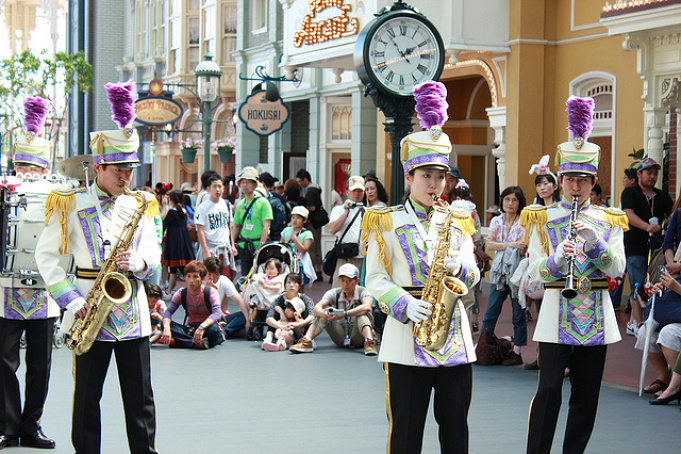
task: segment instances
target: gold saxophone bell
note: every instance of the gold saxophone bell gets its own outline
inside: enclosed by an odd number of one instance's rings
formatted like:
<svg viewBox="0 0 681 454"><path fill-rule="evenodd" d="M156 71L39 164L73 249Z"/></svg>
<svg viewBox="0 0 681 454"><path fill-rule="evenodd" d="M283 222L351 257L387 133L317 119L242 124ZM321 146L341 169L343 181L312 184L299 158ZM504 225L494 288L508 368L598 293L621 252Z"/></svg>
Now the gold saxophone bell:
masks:
<svg viewBox="0 0 681 454"><path fill-rule="evenodd" d="M423 346L426 350L433 351L437 351L444 347L447 340L454 311L460 299L468 293L468 287L460 280L451 276L446 276L441 282L440 300L432 307L433 313L430 319L429 333L427 342Z"/></svg>
<svg viewBox="0 0 681 454"><path fill-rule="evenodd" d="M115 304L121 304L129 300L132 294L132 287L128 278L123 274L116 272L110 272L103 277L101 285L104 296L106 298Z"/></svg>

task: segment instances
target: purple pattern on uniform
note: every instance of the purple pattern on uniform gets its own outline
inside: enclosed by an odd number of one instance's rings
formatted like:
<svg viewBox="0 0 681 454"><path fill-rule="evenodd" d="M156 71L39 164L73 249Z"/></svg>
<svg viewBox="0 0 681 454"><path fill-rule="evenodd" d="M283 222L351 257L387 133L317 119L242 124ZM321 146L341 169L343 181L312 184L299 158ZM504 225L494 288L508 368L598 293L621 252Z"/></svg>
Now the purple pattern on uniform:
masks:
<svg viewBox="0 0 681 454"><path fill-rule="evenodd" d="M134 151L126 153L121 152L119 153L106 153L106 151L104 155L93 155L93 164L108 163L135 163L139 162L137 158L137 153Z"/></svg>
<svg viewBox="0 0 681 454"><path fill-rule="evenodd" d="M428 353L414 341L414 352L416 365L437 367L438 366L455 366L469 363L468 357L463 339L458 339L459 345L454 345L452 337L458 331L460 338L462 335L461 317L453 316L450 327L449 336L444 346L438 352ZM458 304L454 311L459 312L460 308ZM459 326L455 328L454 323L458 321Z"/></svg>
<svg viewBox="0 0 681 454"><path fill-rule="evenodd" d="M425 276L427 271L426 258L426 254L423 240L414 225L407 224L396 229L396 235L401 248L406 258L410 270L410 274L412 282L412 286L423 286L426 282L418 279L418 276ZM416 255L417 261L412 260L412 253ZM416 267L419 267L418 273Z"/></svg>
<svg viewBox="0 0 681 454"><path fill-rule="evenodd" d="M84 297L77 289L73 289L62 295L57 297L52 296L61 309L65 309L67 305L77 298Z"/></svg>
<svg viewBox="0 0 681 454"><path fill-rule="evenodd" d="M584 253L589 259L596 260L600 254L608 248L608 244L604 239L599 237L599 238L595 246L594 246L588 251L584 250Z"/></svg>
<svg viewBox="0 0 681 454"><path fill-rule="evenodd" d="M35 320L48 318L48 292L44 289L20 288L4 288L4 313L3 318L10 320Z"/></svg>
<svg viewBox="0 0 681 454"><path fill-rule="evenodd" d="M555 255L551 255L547 260L546 263L546 267L549 269L551 276L557 279L560 278L565 277L565 274L561 273L557 268L555 264Z"/></svg>
<svg viewBox="0 0 681 454"><path fill-rule="evenodd" d="M405 324L410 320L403 316L406 308L409 302L415 300L415 299L411 294L407 293L402 296L393 304L392 309L395 318L399 321Z"/></svg>
<svg viewBox="0 0 681 454"><path fill-rule="evenodd" d="M407 173L416 166L424 165L428 164L437 165L442 165L444 169L448 169L449 161L448 155L437 155L431 152L430 154L426 154L415 157L406 161L403 165L403 168L406 174Z"/></svg>
<svg viewBox="0 0 681 454"><path fill-rule="evenodd" d="M96 211L96 207L91 207L89 208L84 208L78 212L78 217L80 221L82 231L91 256L92 267L96 268L100 266L98 262L95 250L99 251L100 255L99 258L103 264L104 261L101 234L101 228ZM88 219L92 219L89 223Z"/></svg>
<svg viewBox="0 0 681 454"><path fill-rule="evenodd" d="M26 163L38 165L42 167L46 167L50 163L44 159L37 156L21 153L19 152L14 154L13 161L18 164Z"/></svg>
<svg viewBox="0 0 681 454"><path fill-rule="evenodd" d="M581 293L575 298L567 303L563 297L559 295L561 302L560 307L559 344L588 346L605 345L605 339L602 302L603 304L602 291L592 291L586 294Z"/></svg>

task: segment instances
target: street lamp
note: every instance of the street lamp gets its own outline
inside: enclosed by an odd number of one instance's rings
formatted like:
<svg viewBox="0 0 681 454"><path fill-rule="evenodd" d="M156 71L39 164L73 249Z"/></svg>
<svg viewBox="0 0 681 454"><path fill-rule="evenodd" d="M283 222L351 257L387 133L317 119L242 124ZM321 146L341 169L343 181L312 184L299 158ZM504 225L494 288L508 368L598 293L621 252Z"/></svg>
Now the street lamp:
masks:
<svg viewBox="0 0 681 454"><path fill-rule="evenodd" d="M212 113L212 103L218 98L220 90L220 81L222 73L221 69L213 60L213 55L209 52L204 55L204 60L199 63L195 69L196 83L196 92L199 100L203 105L203 116L202 116L204 144L204 171L210 170L210 149L211 135Z"/></svg>

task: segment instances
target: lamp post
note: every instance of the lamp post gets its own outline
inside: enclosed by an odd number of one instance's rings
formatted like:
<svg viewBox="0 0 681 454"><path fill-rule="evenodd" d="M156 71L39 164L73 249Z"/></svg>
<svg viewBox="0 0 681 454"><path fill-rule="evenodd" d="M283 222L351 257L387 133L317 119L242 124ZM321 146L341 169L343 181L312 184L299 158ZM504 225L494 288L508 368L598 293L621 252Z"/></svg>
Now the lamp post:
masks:
<svg viewBox="0 0 681 454"><path fill-rule="evenodd" d="M212 113L212 103L218 98L220 90L220 80L222 73L221 69L213 60L213 55L209 52L204 55L204 60L199 63L195 69L196 83L196 92L200 102L203 104L202 109L203 115L202 115L204 146L204 171L210 170L210 151L211 135Z"/></svg>

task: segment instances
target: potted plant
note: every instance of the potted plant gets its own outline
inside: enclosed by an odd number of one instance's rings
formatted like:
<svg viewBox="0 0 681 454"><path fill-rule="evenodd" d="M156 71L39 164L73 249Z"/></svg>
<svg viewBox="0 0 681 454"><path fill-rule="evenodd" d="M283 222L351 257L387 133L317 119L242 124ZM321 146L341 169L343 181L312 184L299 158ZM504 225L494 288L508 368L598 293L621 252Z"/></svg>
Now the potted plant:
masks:
<svg viewBox="0 0 681 454"><path fill-rule="evenodd" d="M213 147L217 152L221 163L231 163L232 153L236 146L236 141L232 138L230 138L225 141L220 140L212 143Z"/></svg>
<svg viewBox="0 0 681 454"><path fill-rule="evenodd" d="M200 141L195 141L188 137L185 141L181 141L180 143L182 147L182 163L194 163L195 159L198 149L200 145Z"/></svg>

